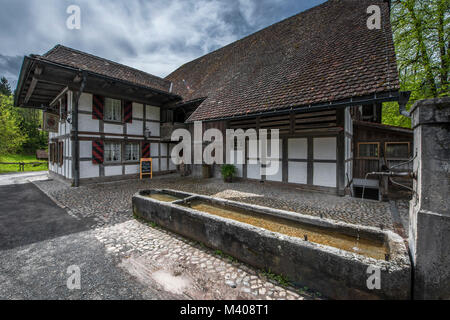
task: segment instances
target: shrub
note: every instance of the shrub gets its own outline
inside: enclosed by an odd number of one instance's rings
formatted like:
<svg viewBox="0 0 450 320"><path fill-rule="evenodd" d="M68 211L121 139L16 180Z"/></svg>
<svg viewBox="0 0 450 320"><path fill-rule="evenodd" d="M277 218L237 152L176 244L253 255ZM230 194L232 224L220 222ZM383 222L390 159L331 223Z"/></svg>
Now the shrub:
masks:
<svg viewBox="0 0 450 320"><path fill-rule="evenodd" d="M226 164L222 166L221 171L222 176L226 182L231 182L236 173L236 168L234 165L228 164Z"/></svg>

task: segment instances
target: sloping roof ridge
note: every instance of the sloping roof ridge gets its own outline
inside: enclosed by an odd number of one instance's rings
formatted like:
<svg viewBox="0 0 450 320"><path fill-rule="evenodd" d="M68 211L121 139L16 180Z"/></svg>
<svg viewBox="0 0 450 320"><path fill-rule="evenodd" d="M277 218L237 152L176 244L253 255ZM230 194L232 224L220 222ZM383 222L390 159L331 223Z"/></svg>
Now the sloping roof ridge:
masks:
<svg viewBox="0 0 450 320"><path fill-rule="evenodd" d="M80 54L112 64L120 67L124 67L128 69L142 73L148 76L156 79L165 81L169 83L171 83L171 81L167 79L153 75L142 70L135 68L104 58L79 50L59 44L57 44L57 45L40 57L46 58L47 56L61 48L70 51Z"/></svg>
<svg viewBox="0 0 450 320"><path fill-rule="evenodd" d="M282 24L301 15L303 15L311 11L316 10L332 2L338 2L341 0L329 0L315 6L288 17L280 21L274 23L257 31L237 40L203 55L195 59L185 63L166 76L165 79L169 78L169 77L180 69L188 65L196 62L202 59L207 56L211 55L219 51L224 50L229 47L233 46L237 44L255 36L272 28Z"/></svg>

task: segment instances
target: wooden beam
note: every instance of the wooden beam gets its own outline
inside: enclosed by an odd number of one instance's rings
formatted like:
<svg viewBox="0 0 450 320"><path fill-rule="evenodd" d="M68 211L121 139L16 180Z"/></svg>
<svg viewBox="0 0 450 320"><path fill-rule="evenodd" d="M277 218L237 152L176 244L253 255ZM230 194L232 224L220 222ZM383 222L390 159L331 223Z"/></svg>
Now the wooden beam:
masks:
<svg viewBox="0 0 450 320"><path fill-rule="evenodd" d="M25 96L24 102L25 104L28 103L33 93L38 82L38 79L35 77L33 77L31 81L31 83L29 87Z"/></svg>

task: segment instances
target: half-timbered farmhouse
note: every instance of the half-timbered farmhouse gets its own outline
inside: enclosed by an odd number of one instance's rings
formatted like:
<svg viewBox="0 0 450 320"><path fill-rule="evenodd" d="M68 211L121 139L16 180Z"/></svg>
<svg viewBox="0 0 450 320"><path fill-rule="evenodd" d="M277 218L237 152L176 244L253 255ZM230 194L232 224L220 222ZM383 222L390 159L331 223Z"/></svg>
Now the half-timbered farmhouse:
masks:
<svg viewBox="0 0 450 320"><path fill-rule="evenodd" d="M192 129L193 121L203 121L203 129L216 128L225 133L225 129L280 129L280 159L271 159L280 163L278 175L262 176L259 164L237 165L239 177L272 183L279 183L342 195L354 193L354 187L366 185L376 189L381 185L375 175L369 183L365 179L367 173L381 170L387 147L394 160L408 159L411 154L412 133L406 129L397 129L381 125L382 102L399 100L399 82L390 22L388 1L331 0L325 3L280 22L184 65L163 79L108 60L59 45L43 55L30 55L24 59L15 99L15 106L39 108L57 116L57 125L49 135L50 171L77 185L84 182L137 176L140 157L152 157L156 175L178 170L168 157L174 144L170 138L173 130L182 127ZM381 29L369 29L367 9L371 4L381 7ZM201 175L201 166L191 166L192 175ZM213 166L213 175L219 175L218 166Z"/></svg>

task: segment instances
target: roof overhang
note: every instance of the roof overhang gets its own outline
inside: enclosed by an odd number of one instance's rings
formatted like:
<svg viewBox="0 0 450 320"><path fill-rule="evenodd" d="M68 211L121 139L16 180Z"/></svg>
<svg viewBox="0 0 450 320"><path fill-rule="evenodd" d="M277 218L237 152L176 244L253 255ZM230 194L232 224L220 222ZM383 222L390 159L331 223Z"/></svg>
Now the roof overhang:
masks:
<svg viewBox="0 0 450 320"><path fill-rule="evenodd" d="M47 109L61 92L66 89L77 91L80 89L84 74L86 78L85 86L83 91L120 99L124 99L136 102L148 104L156 106L163 106L172 104L182 100L181 96L156 89L143 86L130 82L59 64L45 60L32 56L25 56L20 73L14 100L14 106L19 107L41 109Z"/></svg>
<svg viewBox="0 0 450 320"><path fill-rule="evenodd" d="M197 121L209 122L213 121L236 120L251 118L262 116L267 116L280 115L292 113L305 113L346 107L350 106L371 104L395 101L399 101L399 90L376 93L368 95L326 102L308 105L297 106L288 108L275 108L269 111L264 111L233 116L201 120ZM187 123L191 123L195 121L187 121Z"/></svg>

